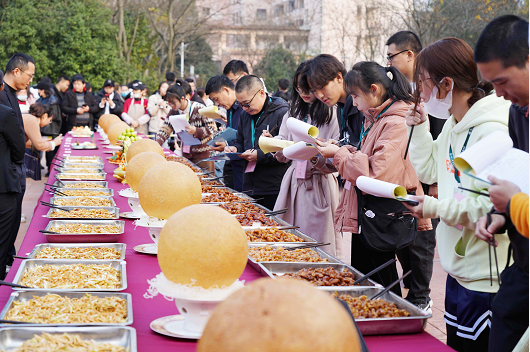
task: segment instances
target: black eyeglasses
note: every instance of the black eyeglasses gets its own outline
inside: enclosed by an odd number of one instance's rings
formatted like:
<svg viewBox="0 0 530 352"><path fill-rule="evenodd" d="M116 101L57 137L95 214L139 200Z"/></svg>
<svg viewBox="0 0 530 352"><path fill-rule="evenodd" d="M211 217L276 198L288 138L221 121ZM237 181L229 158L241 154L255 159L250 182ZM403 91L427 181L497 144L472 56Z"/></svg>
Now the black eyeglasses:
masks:
<svg viewBox="0 0 530 352"><path fill-rule="evenodd" d="M393 58L398 55L405 52L410 51L407 49L405 50L403 50L395 54L387 56L387 58L386 56L387 62L392 61Z"/></svg>
<svg viewBox="0 0 530 352"><path fill-rule="evenodd" d="M260 90L256 92L252 98L248 103L244 104L240 102L238 102L241 107L244 108L249 108L250 106L250 105L257 94L263 90L261 88Z"/></svg>

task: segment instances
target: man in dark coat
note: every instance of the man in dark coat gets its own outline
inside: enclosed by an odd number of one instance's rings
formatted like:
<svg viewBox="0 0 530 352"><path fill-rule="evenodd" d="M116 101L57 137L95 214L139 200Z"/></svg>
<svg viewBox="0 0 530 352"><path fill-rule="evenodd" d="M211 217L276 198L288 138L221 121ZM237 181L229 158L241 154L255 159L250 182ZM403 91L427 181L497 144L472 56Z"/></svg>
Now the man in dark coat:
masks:
<svg viewBox="0 0 530 352"><path fill-rule="evenodd" d="M15 92L21 89L26 89L32 81L35 74L35 62L29 55L22 53L17 53L11 57L6 66L6 74L3 80L4 84L4 88L0 93L0 103L12 109L14 113L3 111L7 114L4 121L9 121L8 133L13 133L13 137L17 144L23 143L25 149L25 134L21 111L18 102ZM10 224L4 222L0 228L0 278L5 277L5 266L13 263L12 255L16 254L14 245L20 226L22 203L26 187L26 172L24 162L24 157L20 157L11 155L11 163L7 165L2 164L2 168L7 167L10 173L9 178L9 187L5 186L7 191L16 193L16 201L14 205L15 212L14 219ZM17 128L13 126L12 119L16 119ZM5 152L0 150L3 159L5 157ZM10 199L9 204L13 203ZM8 252L11 256L7 257ZM18 155L17 151L14 155Z"/></svg>
<svg viewBox="0 0 530 352"><path fill-rule="evenodd" d="M243 191L250 191L249 195L255 198L262 198L258 203L273 210L278 195L283 177L290 164L278 162L270 153L266 154L259 149L258 142L263 130L268 130L274 136L278 135L282 120L288 109L288 105L282 98L270 97L265 93L263 82L256 75L248 75L240 78L236 86L236 98L243 111L240 116L235 146L229 148L233 151L241 152L240 157L247 161L243 181Z"/></svg>
<svg viewBox="0 0 530 352"><path fill-rule="evenodd" d="M96 97L96 101L100 110L96 113L95 117L94 126L96 126L100 116L107 114L113 114L119 117L122 114L124 102L120 97L115 91L115 84L113 80L109 79L104 82L104 88L98 91Z"/></svg>
<svg viewBox="0 0 530 352"><path fill-rule="evenodd" d="M288 80L284 78L283 78L278 81L278 88L276 92L275 92L273 96L275 97L279 97L283 99L287 102L289 102L291 98L291 93L288 91L290 84Z"/></svg>
<svg viewBox="0 0 530 352"><path fill-rule="evenodd" d="M99 108L96 102L93 94L86 89L86 83L83 76L81 74L77 74L72 77L73 89L67 91L64 96L62 107L62 111L67 114L67 131L69 131L75 126L88 126L92 128L94 119L93 115L99 111Z"/></svg>

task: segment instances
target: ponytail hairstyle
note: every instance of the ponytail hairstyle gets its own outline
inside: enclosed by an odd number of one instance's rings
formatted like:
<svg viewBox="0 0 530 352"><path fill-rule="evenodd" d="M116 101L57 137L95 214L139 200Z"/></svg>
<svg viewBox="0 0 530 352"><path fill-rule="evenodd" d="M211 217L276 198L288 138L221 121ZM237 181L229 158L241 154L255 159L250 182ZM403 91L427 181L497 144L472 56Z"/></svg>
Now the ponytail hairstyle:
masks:
<svg viewBox="0 0 530 352"><path fill-rule="evenodd" d="M309 113L311 117L312 122L317 128L330 123L332 116L331 109L326 105L317 99L311 104L306 103L300 96L298 92L298 87L304 92L309 92L311 89L309 85L310 68L311 60L308 60L301 63L294 75L292 84L293 90L290 105L290 115L302 121Z"/></svg>
<svg viewBox="0 0 530 352"><path fill-rule="evenodd" d="M371 61L365 61L354 64L353 69L346 74L345 81L345 89L348 94L355 94L356 89L366 94L368 93L372 84L379 85L383 90L382 101L384 102L389 99L403 101L409 103L413 103L412 90L410 84L404 75L393 66L387 67L383 67L375 62Z"/></svg>
<svg viewBox="0 0 530 352"><path fill-rule="evenodd" d="M50 105L37 102L36 102L29 107L29 114L30 114L40 119L44 114L48 114L48 118L53 117L53 111L50 106Z"/></svg>
<svg viewBox="0 0 530 352"><path fill-rule="evenodd" d="M483 81L479 81L477 67L473 57L473 51L469 45L463 40L456 38L445 38L434 43L424 48L416 58L414 72L414 81L417 87L420 88L420 74L428 74L433 84L439 89L440 83L446 76L453 80L455 88L467 93L473 93L467 102L469 107L492 92L494 86L489 82ZM418 98L422 89L416 89L416 94Z"/></svg>
<svg viewBox="0 0 530 352"><path fill-rule="evenodd" d="M166 101L170 101L175 99L180 101L181 99L186 97L186 94L184 90L181 86L176 84L173 84L168 87L166 94Z"/></svg>

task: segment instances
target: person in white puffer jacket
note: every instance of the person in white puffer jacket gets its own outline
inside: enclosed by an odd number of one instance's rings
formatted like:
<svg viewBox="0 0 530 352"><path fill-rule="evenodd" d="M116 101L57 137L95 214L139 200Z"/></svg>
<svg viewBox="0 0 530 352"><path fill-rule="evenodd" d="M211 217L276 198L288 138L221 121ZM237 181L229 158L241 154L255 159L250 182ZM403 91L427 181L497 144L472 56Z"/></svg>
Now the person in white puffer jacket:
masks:
<svg viewBox="0 0 530 352"><path fill-rule="evenodd" d="M169 85L166 81L162 81L159 85L158 91L149 97L147 109L151 117L148 128L149 134L156 134L159 130L168 114L171 109L167 103L165 99L166 93Z"/></svg>

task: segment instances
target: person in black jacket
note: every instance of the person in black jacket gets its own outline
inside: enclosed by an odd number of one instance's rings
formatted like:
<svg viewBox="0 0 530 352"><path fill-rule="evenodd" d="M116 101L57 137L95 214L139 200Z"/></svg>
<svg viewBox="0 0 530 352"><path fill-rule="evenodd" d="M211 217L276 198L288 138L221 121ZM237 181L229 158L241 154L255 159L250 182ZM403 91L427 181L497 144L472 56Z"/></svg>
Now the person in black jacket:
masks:
<svg viewBox="0 0 530 352"><path fill-rule="evenodd" d="M492 317L489 344L489 351L496 352L512 351L529 327L529 240L519 233L511 221L509 214L510 198L521 191L518 186L506 180L490 179L494 184L488 189L495 211L491 217L491 224L487 227L487 216L480 218L476 227L476 237L486 241L491 240L494 233L504 233L507 229L510 242L510 250L513 250L513 264L503 270L499 280L500 287L491 304ZM497 95L502 96L513 103L510 109L508 126L510 136L513 142L513 147L528 152L529 148L529 119L528 115L529 95L529 49L528 44L529 24L525 19L512 15L505 15L495 19L485 27L476 44L474 58L482 77L493 84Z"/></svg>
<svg viewBox="0 0 530 352"><path fill-rule="evenodd" d="M59 100L59 106L61 109L65 93L68 89L70 84L70 78L65 75L61 75L58 79L56 84L52 88L52 92ZM61 126L60 133L65 135L67 131L66 129L67 125L66 120L66 114L61 110L60 116L61 118Z"/></svg>
<svg viewBox="0 0 530 352"><path fill-rule="evenodd" d="M107 114L113 114L117 116L121 116L123 110L123 106L124 102L120 97L115 91L115 84L113 80L109 79L104 82L104 88L98 91L96 97L96 101L100 110L95 114L94 126L96 126L100 116Z"/></svg>
<svg viewBox="0 0 530 352"><path fill-rule="evenodd" d="M53 89L53 85L46 83L41 80L35 87L38 91L40 98L36 101L44 105L49 105L53 113L53 118L51 123L41 129L41 134L44 136L50 136L53 138L57 137L60 134L62 122L60 103L58 98L52 93ZM51 163L56 154L58 149L54 149L54 150L46 152L46 164L48 168L47 176L49 176L49 172Z"/></svg>
<svg viewBox="0 0 530 352"><path fill-rule="evenodd" d="M291 100L291 94L288 90L290 85L290 83L287 79L283 78L278 81L278 88L276 92L275 92L273 96L275 97L279 97L283 99L287 102Z"/></svg>
<svg viewBox="0 0 530 352"><path fill-rule="evenodd" d="M72 77L72 83L73 89L69 90L65 93L63 102L62 109L67 115L67 131L69 131L75 126L88 126L92 129L94 119L93 115L99 111L99 108L96 102L93 94L86 89L86 83L83 76L81 74L77 74Z"/></svg>
<svg viewBox="0 0 530 352"><path fill-rule="evenodd" d="M278 135L282 120L289 107L287 102L280 98L268 96L265 92L263 82L256 75L247 75L239 79L235 89L237 101L244 111L240 116L235 146L227 147L226 151L241 152L240 157L247 161L243 182L243 191L249 191L251 196L258 199L258 203L273 210L278 195L283 177L290 163L280 163L270 154L265 154L259 148L258 144L259 138L264 130L268 130L270 134L274 136Z"/></svg>
<svg viewBox="0 0 530 352"><path fill-rule="evenodd" d="M4 84L4 88L0 93L0 103L12 109L15 113L16 123L19 129L10 128L9 131L12 131L14 140L20 141L25 144L25 136L22 116L15 92L21 89L26 89L31 82L35 73L35 62L29 55L22 53L17 53L11 57L6 66L6 74L3 80ZM0 246L0 277L5 277L5 265L10 266L13 262L13 257L16 253L14 246L15 241L19 230L22 213L22 203L26 187L26 171L24 163L24 158L11 158L12 163L8 165L10 174L8 183L10 191L16 192L15 213L11 228L7 226L0 226L0 241L6 240L7 252L10 254L6 257L1 255L4 251L4 241ZM14 171L18 177L18 184L14 177ZM5 117L12 122L13 116L9 117ZM6 168L2 168L3 172L8 172ZM5 157L4 152L1 157Z"/></svg>

